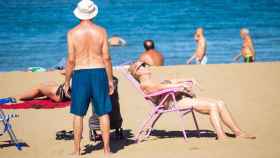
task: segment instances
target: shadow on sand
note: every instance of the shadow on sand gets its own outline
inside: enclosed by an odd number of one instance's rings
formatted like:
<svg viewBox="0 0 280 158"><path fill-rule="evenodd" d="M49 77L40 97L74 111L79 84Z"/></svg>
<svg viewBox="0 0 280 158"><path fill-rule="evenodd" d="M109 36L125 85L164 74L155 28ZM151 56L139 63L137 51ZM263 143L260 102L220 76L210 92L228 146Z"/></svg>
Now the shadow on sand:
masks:
<svg viewBox="0 0 280 158"><path fill-rule="evenodd" d="M112 153L116 153L120 150L124 149L125 146L128 146L135 143L135 141L133 139L133 135L130 129L125 129L124 128L123 133L124 138L122 139L114 139L114 133L111 133L110 136L111 138L110 143L111 151ZM82 155L88 154L94 151L95 150L99 150L103 149L103 143L101 140L101 142L90 144L85 145L85 149L83 151Z"/></svg>
<svg viewBox="0 0 280 158"><path fill-rule="evenodd" d="M11 147L15 147L16 145L17 144L10 142L12 141L1 141L0 144L0 149L3 148ZM27 143L21 142L19 143L18 144L22 147L30 147Z"/></svg>
<svg viewBox="0 0 280 158"><path fill-rule="evenodd" d="M198 130L200 131L194 130L186 130L187 137L190 138L196 137L199 138L213 138L217 139L217 135L214 131L210 130L203 129L205 130ZM158 130L154 130L151 132L151 136L154 136L158 138L170 138L183 137L183 135L182 131L174 131ZM225 134L229 137L235 137L235 135L233 134L227 133Z"/></svg>
<svg viewBox="0 0 280 158"><path fill-rule="evenodd" d="M124 138L122 139L111 139L110 142L111 151L112 153L116 153L120 150L124 149L125 147L135 143L137 142L133 139L134 136L130 129L125 129L127 130L123 130ZM151 133L151 135L160 139L169 138L182 138L183 140L183 135L182 131L174 131L158 130L154 129ZM199 130L199 132L196 130L186 130L187 134L187 137L190 138L196 137L199 138L213 138L217 139L217 136L215 132L211 130ZM99 150L103 149L103 145L102 140L101 142L89 144L85 145L85 149L83 151L82 155L88 154L94 151L95 150ZM235 137L235 135L233 134L227 133L225 134L229 137ZM114 133L111 133L111 138L114 138Z"/></svg>

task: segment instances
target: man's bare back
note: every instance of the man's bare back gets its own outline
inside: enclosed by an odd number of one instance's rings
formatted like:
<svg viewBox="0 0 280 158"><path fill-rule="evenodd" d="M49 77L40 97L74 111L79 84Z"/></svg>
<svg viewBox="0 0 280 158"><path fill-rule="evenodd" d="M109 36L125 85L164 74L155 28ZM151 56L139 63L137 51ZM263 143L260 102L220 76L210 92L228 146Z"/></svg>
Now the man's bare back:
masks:
<svg viewBox="0 0 280 158"><path fill-rule="evenodd" d="M83 130L83 119L88 110L88 106L92 100L96 115L100 116L99 117L101 128L105 156L110 154L110 125L109 114L112 110L112 106L109 94L112 94L114 90L112 72L112 65L110 55L108 48L107 33L104 29L94 24L92 20L98 13L98 8L92 0L81 0L77 5L73 12L76 17L80 20L80 24L68 32L67 38L68 48L68 55L66 67L64 91L68 92L70 85L70 80L72 77L71 105L70 112L73 116L74 144L74 148L73 155L81 155L81 141Z"/></svg>
<svg viewBox="0 0 280 158"><path fill-rule="evenodd" d="M163 56L158 51L154 50L150 50L148 51L147 51L141 54L140 58L139 59L139 60L144 62L152 66L162 66L163 64L163 60L164 62Z"/></svg>
<svg viewBox="0 0 280 158"><path fill-rule="evenodd" d="M108 51L107 35L105 30L101 27L89 22L85 21L68 32L69 50L71 49L73 52L75 60L75 65L74 69L94 68L98 68L105 67L104 58L110 58L107 49Z"/></svg>
<svg viewBox="0 0 280 158"><path fill-rule="evenodd" d="M163 55L159 52L155 50L155 46L153 40L145 40L144 43L145 52L142 53L139 58L139 61L145 62L147 64L151 66L160 66L164 65L164 59Z"/></svg>

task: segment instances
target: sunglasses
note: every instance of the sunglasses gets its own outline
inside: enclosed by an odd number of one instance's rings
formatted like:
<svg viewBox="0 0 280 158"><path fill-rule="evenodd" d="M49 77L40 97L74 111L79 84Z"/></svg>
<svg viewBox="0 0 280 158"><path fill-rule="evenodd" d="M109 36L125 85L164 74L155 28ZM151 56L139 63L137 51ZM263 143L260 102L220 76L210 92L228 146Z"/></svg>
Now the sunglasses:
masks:
<svg viewBox="0 0 280 158"><path fill-rule="evenodd" d="M138 66L135 71L136 73L141 67L145 67L143 68L147 67L151 66L150 65L143 62L143 63Z"/></svg>

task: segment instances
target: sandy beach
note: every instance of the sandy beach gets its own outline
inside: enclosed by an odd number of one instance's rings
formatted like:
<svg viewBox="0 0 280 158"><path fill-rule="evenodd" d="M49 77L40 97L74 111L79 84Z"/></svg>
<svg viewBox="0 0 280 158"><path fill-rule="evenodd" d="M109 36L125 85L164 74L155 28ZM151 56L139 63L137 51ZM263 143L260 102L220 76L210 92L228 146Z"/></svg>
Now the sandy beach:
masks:
<svg viewBox="0 0 280 158"><path fill-rule="evenodd" d="M243 130L256 135L257 139L253 140L239 139L228 137L228 140L218 141L210 135L204 135L200 138L194 137L190 137L187 142L184 141L178 116L174 114L167 114L162 116L157 123L151 137L145 141L135 145L132 139L142 122L148 115L151 109L150 105L146 103L141 95L125 77L118 70L114 71L114 75L119 79L119 91L121 111L124 120L123 124L125 139L117 141L112 138L111 145L113 157L130 158L155 157L168 158L172 157L176 158L193 157L191 158L210 157L244 158L248 157L261 158L279 157L280 126L278 122L280 111L280 97L279 93L280 85L280 62L271 62L273 63L201 65L189 65L165 66L152 69L155 79L162 80L166 78L196 78L201 84L203 91L197 91L197 95L216 98L224 100L236 121ZM8 134L0 135L0 158L67 158L72 151L73 145L73 140L55 140L55 133L60 130L72 130L72 116L69 112L69 107L65 108L53 109L43 109L5 110L6 114L15 113L20 117L10 120L17 137L29 145L19 152L14 146L7 146ZM0 74L0 98L16 95L25 91L39 83L52 81L60 83L65 79L57 72L9 72ZM103 152L101 142L90 142L89 136L88 119L91 114L90 109L84 120L84 132L82 142L83 157L87 158L91 157L103 157ZM207 115L196 114L200 129L213 131ZM185 126L187 130L194 130L195 128L190 115L185 116ZM1 124L0 133L4 132Z"/></svg>

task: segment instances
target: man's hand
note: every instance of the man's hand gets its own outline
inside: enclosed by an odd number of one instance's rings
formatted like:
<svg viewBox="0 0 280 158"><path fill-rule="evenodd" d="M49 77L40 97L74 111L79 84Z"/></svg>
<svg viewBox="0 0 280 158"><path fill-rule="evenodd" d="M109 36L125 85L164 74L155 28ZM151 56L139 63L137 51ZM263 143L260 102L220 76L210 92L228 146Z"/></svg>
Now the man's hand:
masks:
<svg viewBox="0 0 280 158"><path fill-rule="evenodd" d="M114 85L112 80L110 81L109 81L108 85L109 83L109 95L112 95L114 91Z"/></svg>
<svg viewBox="0 0 280 158"><path fill-rule="evenodd" d="M67 98L68 96L70 98L71 97L69 93L70 88L70 84L69 83L65 83L63 87L63 89Z"/></svg>

